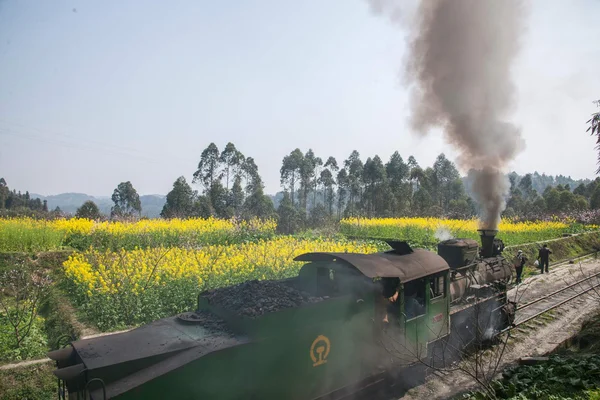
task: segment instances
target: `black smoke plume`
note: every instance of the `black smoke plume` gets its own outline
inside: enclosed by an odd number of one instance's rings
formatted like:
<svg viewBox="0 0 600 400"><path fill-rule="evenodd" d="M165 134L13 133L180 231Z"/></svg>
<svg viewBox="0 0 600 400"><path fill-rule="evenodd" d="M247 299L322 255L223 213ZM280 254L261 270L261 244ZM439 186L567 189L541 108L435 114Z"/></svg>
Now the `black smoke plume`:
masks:
<svg viewBox="0 0 600 400"><path fill-rule="evenodd" d="M474 176L473 189L481 210L481 224L483 228L492 229L497 227L509 188L505 173L509 163L525 146L519 129L506 119L516 103L514 85L511 78L511 67L519 50L526 10L521 0L421 0L411 14L410 23L400 16L404 5L410 6L411 2L394 2L390 0L368 0L375 12L388 15L392 21L401 23L409 30L407 59L405 76L412 87L411 100L411 127L424 135L432 128L442 128L449 142L459 150L458 164Z"/></svg>

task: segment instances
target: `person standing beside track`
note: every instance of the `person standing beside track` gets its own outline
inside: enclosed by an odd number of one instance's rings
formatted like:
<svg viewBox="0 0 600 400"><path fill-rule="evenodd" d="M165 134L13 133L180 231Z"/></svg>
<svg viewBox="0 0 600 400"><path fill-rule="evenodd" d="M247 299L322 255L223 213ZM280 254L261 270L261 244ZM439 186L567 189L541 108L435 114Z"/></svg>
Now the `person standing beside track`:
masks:
<svg viewBox="0 0 600 400"><path fill-rule="evenodd" d="M544 272L544 267L546 273L549 273L549 255L553 253L552 252L549 248L548 250L547 244L544 244L542 248L539 250L538 259L539 261L540 259L540 268L542 275Z"/></svg>
<svg viewBox="0 0 600 400"><path fill-rule="evenodd" d="M518 250L517 256L515 258L514 264L516 272L516 284L520 284L521 282L521 277L524 266L527 260L527 257L523 254L522 250Z"/></svg>

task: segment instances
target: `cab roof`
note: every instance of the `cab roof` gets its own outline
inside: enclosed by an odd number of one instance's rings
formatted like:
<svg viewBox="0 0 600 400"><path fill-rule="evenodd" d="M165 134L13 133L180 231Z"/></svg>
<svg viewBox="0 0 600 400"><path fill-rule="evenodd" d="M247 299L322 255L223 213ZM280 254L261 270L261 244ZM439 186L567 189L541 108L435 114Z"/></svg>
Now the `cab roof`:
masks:
<svg viewBox="0 0 600 400"><path fill-rule="evenodd" d="M357 270L369 278L399 278L401 282L407 282L427 276L446 271L450 269L446 261L435 253L422 249L413 249L405 242L386 240L393 250L371 254L353 253L320 252L304 253L293 260L298 261L329 262L340 262Z"/></svg>

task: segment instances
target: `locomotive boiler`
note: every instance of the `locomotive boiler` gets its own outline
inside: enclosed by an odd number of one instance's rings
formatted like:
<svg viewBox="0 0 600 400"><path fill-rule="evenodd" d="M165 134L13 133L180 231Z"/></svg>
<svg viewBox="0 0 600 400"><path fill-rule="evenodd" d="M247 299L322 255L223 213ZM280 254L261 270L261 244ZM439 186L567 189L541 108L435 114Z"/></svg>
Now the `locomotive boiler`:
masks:
<svg viewBox="0 0 600 400"><path fill-rule="evenodd" d="M453 239L439 243L437 253L421 249L413 249L404 241L386 240L391 250L373 254L332 253L320 252L302 254L294 259L304 263L297 277L272 281L255 281L199 293L197 308L193 311L158 320L124 333L74 341L64 348L49 353L49 357L56 361L55 375L59 378L59 397L73 399L83 398L90 399L314 399L331 396L393 371L397 374L419 361L436 363L435 356L442 352L462 350L465 343L491 338L510 324L514 310L506 296L506 290L512 276L511 264L502 256L503 245L493 230L480 230L482 246L470 239ZM387 293L391 287L396 301L390 301Z"/></svg>

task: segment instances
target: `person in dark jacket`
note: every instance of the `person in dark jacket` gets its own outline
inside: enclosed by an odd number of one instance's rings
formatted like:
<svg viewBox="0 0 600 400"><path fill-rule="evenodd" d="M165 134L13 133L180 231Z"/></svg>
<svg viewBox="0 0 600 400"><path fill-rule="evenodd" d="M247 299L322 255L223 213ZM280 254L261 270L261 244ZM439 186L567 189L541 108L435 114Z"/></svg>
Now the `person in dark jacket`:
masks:
<svg viewBox="0 0 600 400"><path fill-rule="evenodd" d="M540 262L540 267L539 265L542 275L544 272L544 268L546 273L549 273L548 269L549 265L549 255L553 253L552 252L549 248L548 250L547 244L544 244L542 248L539 250L538 259Z"/></svg>
<svg viewBox="0 0 600 400"><path fill-rule="evenodd" d="M521 282L521 277L523 269L527 260L527 257L523 254L522 250L518 250L518 253L515 259L514 266L515 266L516 274L516 284L520 284Z"/></svg>

